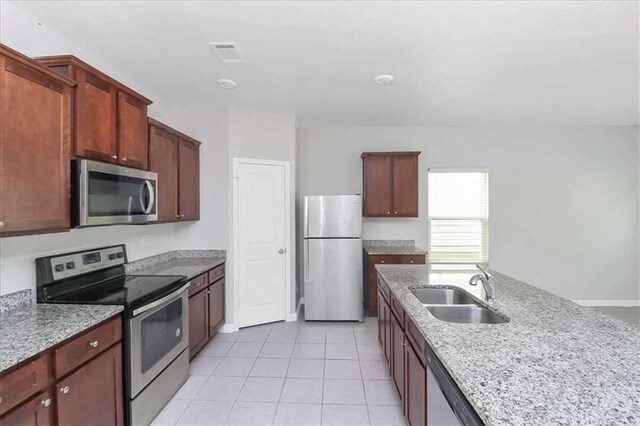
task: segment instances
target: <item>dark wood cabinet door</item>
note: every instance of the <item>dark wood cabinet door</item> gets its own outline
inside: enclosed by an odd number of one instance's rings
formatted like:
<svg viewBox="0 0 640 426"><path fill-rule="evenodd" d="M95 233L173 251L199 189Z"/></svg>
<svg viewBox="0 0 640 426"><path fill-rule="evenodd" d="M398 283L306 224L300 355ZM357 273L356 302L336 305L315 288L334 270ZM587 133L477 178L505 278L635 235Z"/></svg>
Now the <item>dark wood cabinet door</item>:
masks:
<svg viewBox="0 0 640 426"><path fill-rule="evenodd" d="M405 355L404 359L405 363L405 412L408 423L412 426L421 426L426 424L426 370L410 343L405 344Z"/></svg>
<svg viewBox="0 0 640 426"><path fill-rule="evenodd" d="M213 337L218 328L223 324L225 315L224 297L225 279L221 279L212 284L209 289L209 337Z"/></svg>
<svg viewBox="0 0 640 426"><path fill-rule="evenodd" d="M89 362L64 379L58 382L56 386L57 400L57 423L61 425L123 425L122 346L118 343Z"/></svg>
<svg viewBox="0 0 640 426"><path fill-rule="evenodd" d="M391 359L391 371L392 379L401 400L404 401L404 344L405 342L404 333L398 321L393 314L390 315L391 329L391 344L392 348Z"/></svg>
<svg viewBox="0 0 640 426"><path fill-rule="evenodd" d="M385 155L375 155L371 156L364 156L363 165L364 170L363 177L363 215L366 217L384 217L391 216L392 212L392 157Z"/></svg>
<svg viewBox="0 0 640 426"><path fill-rule="evenodd" d="M117 88L105 80L81 68L75 68L75 74L76 86L74 103L75 135L75 156L108 162L116 163L118 154L117 145L117 119L116 115L117 105Z"/></svg>
<svg viewBox="0 0 640 426"><path fill-rule="evenodd" d="M194 356L204 345L207 340L208 334L208 295L207 290L203 290L189 298L189 344L190 358Z"/></svg>
<svg viewBox="0 0 640 426"><path fill-rule="evenodd" d="M147 118L147 105L138 99L122 91L118 91L118 160L121 165L143 169L148 169L148 141Z"/></svg>
<svg viewBox="0 0 640 426"><path fill-rule="evenodd" d="M179 208L180 220L199 220L199 146L195 144L181 139L179 143L178 160L178 169L179 177L178 181L179 187Z"/></svg>
<svg viewBox="0 0 640 426"><path fill-rule="evenodd" d="M149 128L149 170L158 174L157 192L158 196L157 204L158 208L158 221L164 222L175 221L179 219L178 204L178 136L152 125Z"/></svg>
<svg viewBox="0 0 640 426"><path fill-rule="evenodd" d="M392 316L389 305L383 300L383 304L382 304L384 311L385 322L384 326L385 330L385 335L384 352L387 360L391 365L392 359L392 352L393 348L392 343Z"/></svg>
<svg viewBox="0 0 640 426"><path fill-rule="evenodd" d="M377 290L377 304L378 326L378 336L380 344L384 347L385 337L384 335L385 329L384 325L385 321L384 309L382 305L385 303L382 295Z"/></svg>
<svg viewBox="0 0 640 426"><path fill-rule="evenodd" d="M53 398L50 390L39 394L8 414L0 418L0 426L47 426L53 424Z"/></svg>
<svg viewBox="0 0 640 426"><path fill-rule="evenodd" d="M41 231L66 230L70 225L70 186L70 156L72 84L9 49L0 48L0 143L0 236Z"/></svg>
<svg viewBox="0 0 640 426"><path fill-rule="evenodd" d="M418 155L399 155L393 157L393 209L392 214L396 217L418 217Z"/></svg>

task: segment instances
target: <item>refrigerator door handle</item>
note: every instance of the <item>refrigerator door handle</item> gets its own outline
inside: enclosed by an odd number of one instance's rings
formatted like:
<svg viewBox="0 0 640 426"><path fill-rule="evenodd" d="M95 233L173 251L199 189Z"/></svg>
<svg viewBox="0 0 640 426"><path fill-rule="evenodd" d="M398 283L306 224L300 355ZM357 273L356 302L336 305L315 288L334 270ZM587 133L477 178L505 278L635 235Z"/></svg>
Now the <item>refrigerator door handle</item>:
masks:
<svg viewBox="0 0 640 426"><path fill-rule="evenodd" d="M310 247L309 242L306 238L304 241L305 246L304 249L304 270L305 276L304 278L305 282L309 282L311 280L309 268L309 253Z"/></svg>

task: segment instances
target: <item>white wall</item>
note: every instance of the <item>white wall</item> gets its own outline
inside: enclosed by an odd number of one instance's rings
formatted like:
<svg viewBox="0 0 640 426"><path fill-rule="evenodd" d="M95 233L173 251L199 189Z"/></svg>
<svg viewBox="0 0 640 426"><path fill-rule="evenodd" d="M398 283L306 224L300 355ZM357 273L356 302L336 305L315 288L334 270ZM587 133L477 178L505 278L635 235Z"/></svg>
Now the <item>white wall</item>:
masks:
<svg viewBox="0 0 640 426"><path fill-rule="evenodd" d="M274 113L236 108L229 108L228 123L229 157L229 179L233 182L233 168L232 164L234 158L260 159L289 161L290 165L291 217L290 232L291 261L290 272L292 290L292 296L287 305L287 314L290 319L296 308L295 289L296 274L295 261L295 206L296 176L296 136L295 119L292 114ZM226 294L227 302L227 324L230 329L236 326L237 316L236 308L233 302L235 287L230 285ZM229 187L229 217L232 217L233 183ZM232 264L234 255L233 244L230 243L228 253L229 265ZM229 241L233 241L233 224L231 219L229 229ZM231 275L230 282L234 282L232 268L228 268L226 273Z"/></svg>
<svg viewBox="0 0 640 426"><path fill-rule="evenodd" d="M2 2L0 12L0 40L5 44L29 56L60 54L73 54L99 68L153 100L149 110L149 115L175 127L201 141L201 221L191 223L136 226L116 226L75 230L65 233L6 238L0 239L0 295L26 288L35 289L35 270L34 259L44 255L109 244L126 243L130 259L136 259L175 249L210 249L227 247L228 212L228 178L227 109L201 106L177 106L169 99L160 99L144 85L144 75L134 79L122 73L118 65L101 61L99 56L83 50L66 38L44 26L38 25L37 21L10 3Z"/></svg>
<svg viewBox="0 0 640 426"><path fill-rule="evenodd" d="M432 167L467 168L486 168L490 170L490 266L494 269L564 297L582 300L629 300L637 302L640 298L639 263L639 131L637 127L525 127L517 128L423 127L399 127L395 128L344 128L300 129L298 133L299 167L299 190L301 195L340 194L360 193L362 186L362 166L360 154L365 151L421 150L419 217L402 219L365 219L363 232L365 239L415 239L417 244L427 249L427 168Z"/></svg>

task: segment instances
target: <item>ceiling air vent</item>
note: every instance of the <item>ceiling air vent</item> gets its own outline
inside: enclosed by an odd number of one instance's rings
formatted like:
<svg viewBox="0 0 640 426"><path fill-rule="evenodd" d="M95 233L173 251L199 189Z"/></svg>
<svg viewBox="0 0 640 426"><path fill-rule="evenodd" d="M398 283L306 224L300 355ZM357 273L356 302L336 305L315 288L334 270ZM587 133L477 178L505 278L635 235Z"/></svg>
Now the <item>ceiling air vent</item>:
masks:
<svg viewBox="0 0 640 426"><path fill-rule="evenodd" d="M233 42L211 42L210 44L216 53L220 60L224 63L243 63L244 59L241 54L237 47L237 43Z"/></svg>

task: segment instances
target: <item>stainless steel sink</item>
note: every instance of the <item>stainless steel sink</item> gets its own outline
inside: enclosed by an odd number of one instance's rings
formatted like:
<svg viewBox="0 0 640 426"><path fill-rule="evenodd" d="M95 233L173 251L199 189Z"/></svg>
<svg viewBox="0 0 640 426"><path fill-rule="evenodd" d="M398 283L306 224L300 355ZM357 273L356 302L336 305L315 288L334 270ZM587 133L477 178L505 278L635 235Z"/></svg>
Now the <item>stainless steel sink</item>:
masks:
<svg viewBox="0 0 640 426"><path fill-rule="evenodd" d="M448 306L427 306L426 309L428 309L433 316L443 321L458 323L478 323L497 324L509 322L510 321L492 311L477 305L467 305L463 306L457 305L450 305Z"/></svg>
<svg viewBox="0 0 640 426"><path fill-rule="evenodd" d="M416 288L410 290L418 299L421 303L429 305L463 305L474 304L475 302L474 298L462 290L457 289L437 288Z"/></svg>

